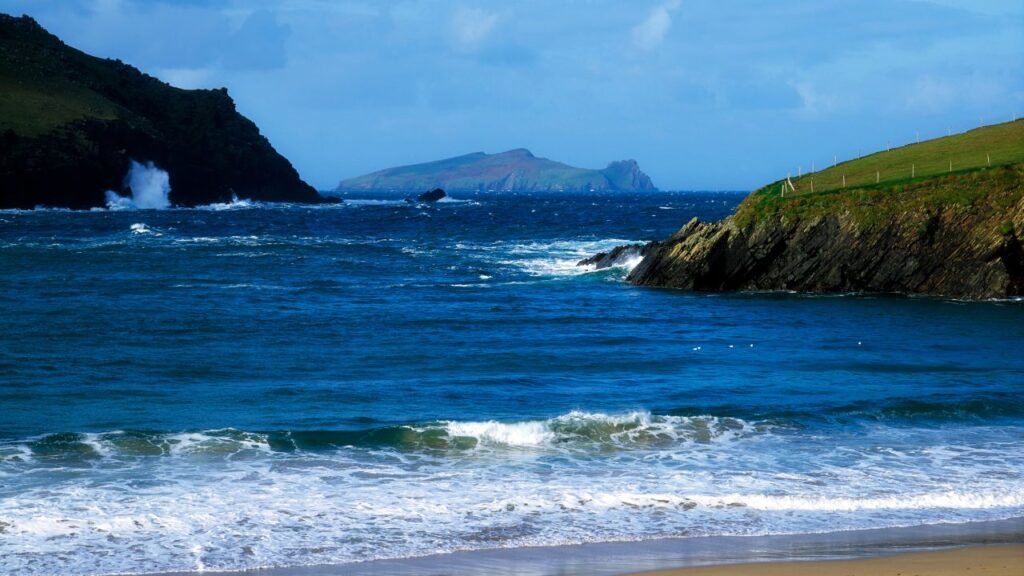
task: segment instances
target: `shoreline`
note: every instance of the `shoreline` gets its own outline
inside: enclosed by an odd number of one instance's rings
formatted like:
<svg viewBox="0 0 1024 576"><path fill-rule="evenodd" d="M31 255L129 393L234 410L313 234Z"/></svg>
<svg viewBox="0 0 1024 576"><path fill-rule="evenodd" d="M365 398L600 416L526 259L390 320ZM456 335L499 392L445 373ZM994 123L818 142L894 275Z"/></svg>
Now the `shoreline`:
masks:
<svg viewBox="0 0 1024 576"><path fill-rule="evenodd" d="M882 574L913 574L917 576L953 576L972 572L982 572L988 576L1018 576L1024 568L1024 544L1004 544L1000 545L979 545L912 553L889 554L849 560L836 560L748 563L682 568L635 573L628 576L744 576L748 575L779 576L862 576Z"/></svg>
<svg viewBox="0 0 1024 576"><path fill-rule="evenodd" d="M761 573L760 568L773 565L782 566L817 567L833 562L867 562L912 554L1008 546L1024 551L1024 516L1004 520L820 533L764 536L708 536L658 539L632 542L615 542L460 551L412 558L379 560L331 565L300 566L224 571L216 570L164 572L148 576L231 576L241 574L269 576L410 576L429 573L465 576L546 576L552 574L563 576L673 576L733 574L737 565L758 567L750 574ZM729 571L725 572L689 572L707 569ZM807 575L820 573L816 568L807 570Z"/></svg>

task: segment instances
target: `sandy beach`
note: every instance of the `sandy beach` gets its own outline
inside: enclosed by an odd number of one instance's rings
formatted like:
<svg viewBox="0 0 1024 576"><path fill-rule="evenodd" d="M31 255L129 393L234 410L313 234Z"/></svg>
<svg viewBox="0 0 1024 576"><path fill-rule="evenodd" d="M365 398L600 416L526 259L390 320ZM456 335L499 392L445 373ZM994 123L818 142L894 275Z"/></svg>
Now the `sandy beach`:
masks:
<svg viewBox="0 0 1024 576"><path fill-rule="evenodd" d="M634 576L795 576L946 576L970 574L982 574L988 576L1019 576L1024 573L1024 544L976 546L955 549L894 555L852 560L756 563L684 568L640 573Z"/></svg>

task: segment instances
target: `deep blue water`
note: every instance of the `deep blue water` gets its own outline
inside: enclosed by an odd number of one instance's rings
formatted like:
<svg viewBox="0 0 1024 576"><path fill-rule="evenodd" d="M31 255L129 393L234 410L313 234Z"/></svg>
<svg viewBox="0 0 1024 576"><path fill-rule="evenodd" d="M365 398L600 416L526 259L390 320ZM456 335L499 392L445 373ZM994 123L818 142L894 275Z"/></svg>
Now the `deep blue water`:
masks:
<svg viewBox="0 0 1024 576"><path fill-rule="evenodd" d="M697 294L625 285L625 268L590 272L574 262L620 243L664 238L694 216L713 221L730 213L743 195L658 193L638 195L482 195L426 207L366 197L338 207L243 205L192 210L0 212L0 566L0 572L84 574L349 562L465 549L696 535L792 533L1006 518L1024 516L1024 306L1019 302L964 302L923 298L773 294Z"/></svg>

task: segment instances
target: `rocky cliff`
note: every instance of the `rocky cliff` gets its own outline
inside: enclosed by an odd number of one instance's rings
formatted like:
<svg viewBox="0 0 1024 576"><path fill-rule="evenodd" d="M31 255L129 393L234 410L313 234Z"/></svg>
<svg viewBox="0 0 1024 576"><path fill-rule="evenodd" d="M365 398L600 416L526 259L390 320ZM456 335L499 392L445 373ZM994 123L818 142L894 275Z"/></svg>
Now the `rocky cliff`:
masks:
<svg viewBox="0 0 1024 576"><path fill-rule="evenodd" d="M732 216L716 224L693 220L665 241L654 246L627 278L633 284L710 291L751 290L788 290L812 292L862 292L923 294L972 299L1003 298L1024 295L1024 250L1020 239L1024 229L1024 164L1015 164L894 185L785 197L772 185L749 196Z"/></svg>
<svg viewBox="0 0 1024 576"><path fill-rule="evenodd" d="M80 208L105 205L105 190L125 193L125 177L132 160L153 163L170 174L170 202L184 206L231 200L232 196L270 201L319 202L324 200L314 189L302 181L290 163L279 155L251 121L239 114L226 90L181 90L168 85L118 61L95 58L65 45L27 16L17 18L0 14L0 208L29 208L39 205Z"/></svg>
<svg viewBox="0 0 1024 576"><path fill-rule="evenodd" d="M449 192L579 192L602 191L652 191L656 189L648 176L642 172L634 160L613 162L600 171L573 167L550 159L536 157L527 149L516 149L497 154L475 153L437 161L388 169L341 181L336 190L340 192L407 192L441 187Z"/></svg>

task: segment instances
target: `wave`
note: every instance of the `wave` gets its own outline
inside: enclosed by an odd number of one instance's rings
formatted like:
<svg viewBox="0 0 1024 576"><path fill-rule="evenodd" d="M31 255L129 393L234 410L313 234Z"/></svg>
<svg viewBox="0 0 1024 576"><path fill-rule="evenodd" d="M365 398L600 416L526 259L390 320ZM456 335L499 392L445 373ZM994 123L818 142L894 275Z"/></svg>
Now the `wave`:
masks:
<svg viewBox="0 0 1024 576"><path fill-rule="evenodd" d="M696 496L686 499L704 507L740 507L764 511L805 511L841 512L942 509L970 510L1019 507L1024 506L1024 490L974 491L945 490L941 491L880 497L857 498L843 497L817 497L759 494L739 494L719 496Z"/></svg>
<svg viewBox="0 0 1024 576"><path fill-rule="evenodd" d="M585 450L615 448L621 449L648 448L684 443L728 442L745 436L767 432L776 425L748 422L739 418L707 416L662 416L639 411L618 415L574 411L550 419L519 422L479 421L449 421L348 430L304 430L253 432L230 428L199 431L172 432L116 431L97 433L56 433L19 441L0 444L0 461L16 462L43 459L51 460L149 456L226 455L255 450L272 452L319 451L347 448L391 448L401 450L460 450L516 448Z"/></svg>
<svg viewBox="0 0 1024 576"><path fill-rule="evenodd" d="M346 198L344 203L350 206L401 206L412 206L412 204L402 199L350 199Z"/></svg>
<svg viewBox="0 0 1024 576"><path fill-rule="evenodd" d="M213 203L206 205L196 206L196 210L205 210L218 211L244 209L257 208L265 207L264 203L248 199L240 199L233 193L231 202Z"/></svg>
<svg viewBox="0 0 1024 576"><path fill-rule="evenodd" d="M245 431L232 428L176 432L118 431L95 433L55 433L25 440L0 443L0 462L16 462L36 459L89 458L120 456L177 456L202 454L227 455L253 450L272 452L319 451L352 448L394 449L402 451L448 451L522 449L587 451L657 449L687 444L728 443L781 431L803 430L817 423L875 423L903 426L916 422L975 421L991 423L993 418L1016 418L1024 415L1024 401L994 396L946 402L897 399L879 405L863 402L828 408L768 411L757 414L723 405L714 410L719 415L673 415L636 411L620 414L574 411L548 419L507 422L495 420L467 421L451 420L355 429L321 430ZM693 412L688 407L669 412Z"/></svg>
<svg viewBox="0 0 1024 576"><path fill-rule="evenodd" d="M1006 394L986 394L970 398L957 397L951 396L947 398L935 397L929 400L922 400L911 398L896 398L883 401L864 401L851 403L821 410L819 414L842 419L850 417L862 420L907 422L916 421L988 421L992 419L1024 417L1024 400L1018 396Z"/></svg>
<svg viewBox="0 0 1024 576"><path fill-rule="evenodd" d="M765 429L737 418L720 418L713 416L662 416L640 411L619 415L574 411L548 420L513 423L504 423L496 421L474 422L446 422L445 427L447 437L457 439L465 438L476 444L505 446L614 445L623 447L664 443L725 441Z"/></svg>
<svg viewBox="0 0 1024 576"><path fill-rule="evenodd" d="M559 240L510 243L504 242L489 246L463 247L487 252L491 251L500 253L502 257L495 263L516 268L530 276L550 278L578 276L598 271L594 266L578 266L579 262L600 252L606 252L618 246L639 243L639 241L616 238L593 240ZM627 273L642 259L639 258L621 262L600 272L605 272L609 269Z"/></svg>

